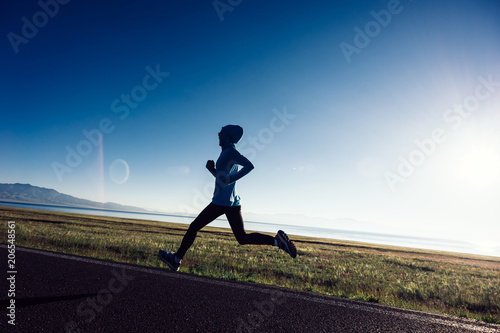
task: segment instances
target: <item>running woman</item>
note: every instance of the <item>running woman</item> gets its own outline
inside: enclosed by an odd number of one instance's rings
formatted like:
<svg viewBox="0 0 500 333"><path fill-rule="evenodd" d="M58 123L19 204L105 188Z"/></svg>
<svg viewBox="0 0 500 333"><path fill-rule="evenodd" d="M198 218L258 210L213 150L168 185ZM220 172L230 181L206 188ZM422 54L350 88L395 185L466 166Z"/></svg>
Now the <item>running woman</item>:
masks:
<svg viewBox="0 0 500 333"><path fill-rule="evenodd" d="M207 161L206 167L215 178L215 188L212 201L197 217L190 225L177 251L168 253L163 250L159 250L159 256L173 271L178 271L183 257L196 238L197 232L220 216L225 214L235 237L239 244L255 244L276 246L286 252L294 259L297 254L296 247L283 230L279 230L275 237L259 233L246 233L241 213L240 198L235 189L235 182L246 175L254 168L253 164L236 149L235 145L241 138L243 134L242 127L235 125L226 125L219 133L219 141L222 151L216 163L212 160Z"/></svg>

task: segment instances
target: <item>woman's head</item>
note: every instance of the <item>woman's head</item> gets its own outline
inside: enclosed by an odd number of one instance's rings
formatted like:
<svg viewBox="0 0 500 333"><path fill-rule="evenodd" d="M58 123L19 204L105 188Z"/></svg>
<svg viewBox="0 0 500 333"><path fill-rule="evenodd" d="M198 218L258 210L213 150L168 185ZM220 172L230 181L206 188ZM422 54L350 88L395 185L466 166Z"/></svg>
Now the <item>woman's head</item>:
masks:
<svg viewBox="0 0 500 333"><path fill-rule="evenodd" d="M228 125L223 127L219 133L219 145L223 148L225 148L229 146L233 146L240 140L243 135L243 129L241 126L235 125Z"/></svg>

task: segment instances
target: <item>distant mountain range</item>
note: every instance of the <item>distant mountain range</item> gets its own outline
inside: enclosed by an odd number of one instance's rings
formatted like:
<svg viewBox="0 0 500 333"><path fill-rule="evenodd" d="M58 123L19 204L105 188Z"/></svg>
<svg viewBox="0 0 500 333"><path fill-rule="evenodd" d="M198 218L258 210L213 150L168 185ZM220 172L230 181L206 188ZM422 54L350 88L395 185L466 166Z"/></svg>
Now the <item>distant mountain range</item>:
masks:
<svg viewBox="0 0 500 333"><path fill-rule="evenodd" d="M142 208L131 206L122 205L110 202L104 203L78 198L73 196L61 193L53 189L39 187L28 184L10 184L0 183L0 201L38 204L49 205L95 209L119 211L126 211L152 213L154 212ZM247 212L244 215L246 221L302 226L306 225L317 226L322 226L333 229L341 229L367 232L390 233L396 232L395 227L389 227L376 223L359 221L354 219L342 218L329 219L293 214L266 214ZM179 217L193 214L178 213ZM163 214L166 212L158 212L157 213Z"/></svg>
<svg viewBox="0 0 500 333"><path fill-rule="evenodd" d="M15 202L17 202L64 206L87 208L124 211L147 212L146 210L138 207L128 206L110 202L102 203L84 199L77 198L70 195L64 194L52 189L45 188L29 185L31 184L10 184L0 183L0 200Z"/></svg>

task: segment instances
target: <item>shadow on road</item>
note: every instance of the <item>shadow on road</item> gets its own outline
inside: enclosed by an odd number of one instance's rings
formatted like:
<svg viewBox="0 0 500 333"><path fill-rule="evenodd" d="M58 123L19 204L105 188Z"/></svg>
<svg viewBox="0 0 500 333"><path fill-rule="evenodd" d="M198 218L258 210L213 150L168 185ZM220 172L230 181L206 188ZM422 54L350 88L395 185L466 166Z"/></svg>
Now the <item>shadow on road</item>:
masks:
<svg viewBox="0 0 500 333"><path fill-rule="evenodd" d="M61 296L56 296L36 297L20 299L21 298L16 298L16 308L20 308L37 305L58 302L63 301L74 300L91 297L97 296L98 293L88 293L86 294L67 295ZM0 302L0 307L4 309L9 306L9 299L2 299Z"/></svg>

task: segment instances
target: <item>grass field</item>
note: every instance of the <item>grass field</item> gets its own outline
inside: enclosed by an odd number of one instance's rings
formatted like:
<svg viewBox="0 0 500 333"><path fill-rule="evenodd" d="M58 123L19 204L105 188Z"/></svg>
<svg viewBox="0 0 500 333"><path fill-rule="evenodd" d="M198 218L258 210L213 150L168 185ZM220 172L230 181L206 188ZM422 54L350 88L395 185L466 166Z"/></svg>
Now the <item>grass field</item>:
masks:
<svg viewBox="0 0 500 333"><path fill-rule="evenodd" d="M445 313L500 324L500 258L369 244L316 238L292 236L298 250L298 257L293 259L275 248L250 245L241 246L235 241L230 229L214 228L207 227L200 232L193 246L184 258L180 271L223 279L262 283L408 308ZM188 225L117 218L0 207L2 243L6 243L7 221L16 221L16 245L148 266L166 267L157 260L157 249L176 250Z"/></svg>

